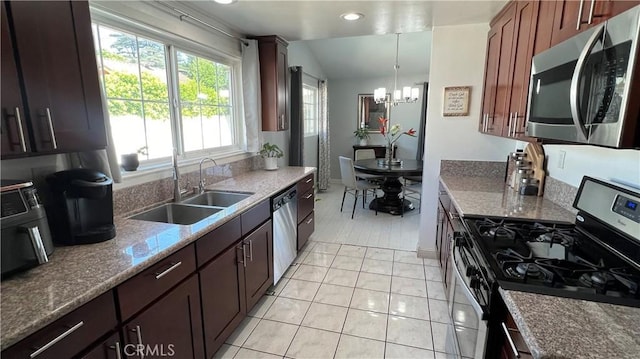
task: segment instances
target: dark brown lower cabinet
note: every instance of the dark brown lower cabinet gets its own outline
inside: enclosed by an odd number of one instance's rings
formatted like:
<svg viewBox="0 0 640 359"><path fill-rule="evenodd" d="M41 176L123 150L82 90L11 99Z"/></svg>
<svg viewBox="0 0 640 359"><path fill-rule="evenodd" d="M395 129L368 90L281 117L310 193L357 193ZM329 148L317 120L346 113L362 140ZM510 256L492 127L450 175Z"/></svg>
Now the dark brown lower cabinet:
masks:
<svg viewBox="0 0 640 359"><path fill-rule="evenodd" d="M242 241L228 249L215 259L201 269L199 273L206 354L206 358L211 358L246 315L244 273Z"/></svg>
<svg viewBox="0 0 640 359"><path fill-rule="evenodd" d="M314 219L314 211L310 211L312 212L298 224L298 230L297 249L300 250L305 246L313 232L315 228Z"/></svg>
<svg viewBox="0 0 640 359"><path fill-rule="evenodd" d="M198 279L197 275L193 275L180 284L151 306L142 312L123 327L124 344L124 354L126 358L159 357L168 356L176 358L204 358L204 352L201 307Z"/></svg>
<svg viewBox="0 0 640 359"><path fill-rule="evenodd" d="M115 333L85 354L80 357L83 359L119 359L123 357L123 345L119 333Z"/></svg>
<svg viewBox="0 0 640 359"><path fill-rule="evenodd" d="M246 263L245 272L246 296L246 301L247 311L250 311L266 291L273 283L274 276L273 269L273 235L272 222L270 219L246 237L243 241L245 247L246 255L245 259Z"/></svg>

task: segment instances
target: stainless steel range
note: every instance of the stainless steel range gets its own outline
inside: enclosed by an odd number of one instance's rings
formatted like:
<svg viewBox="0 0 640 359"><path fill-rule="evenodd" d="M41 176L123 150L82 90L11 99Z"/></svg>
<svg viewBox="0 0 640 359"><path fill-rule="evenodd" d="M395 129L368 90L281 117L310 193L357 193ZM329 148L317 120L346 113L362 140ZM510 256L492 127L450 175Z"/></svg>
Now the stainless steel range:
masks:
<svg viewBox="0 0 640 359"><path fill-rule="evenodd" d="M546 222L532 222L503 218L464 218L462 230L456 233L452 253L456 278L452 287L450 304L459 348L463 356L483 358L487 339L487 323L491 321L492 304L498 301L498 288L514 290L636 307L640 307L640 207L640 191L588 177L584 177L573 206L579 211L574 225Z"/></svg>

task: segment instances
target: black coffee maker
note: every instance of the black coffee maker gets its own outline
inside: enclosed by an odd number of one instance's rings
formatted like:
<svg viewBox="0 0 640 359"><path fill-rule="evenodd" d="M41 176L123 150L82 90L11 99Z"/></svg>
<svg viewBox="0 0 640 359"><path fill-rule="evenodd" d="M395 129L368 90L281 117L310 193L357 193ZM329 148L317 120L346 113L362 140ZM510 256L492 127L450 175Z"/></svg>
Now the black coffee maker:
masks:
<svg viewBox="0 0 640 359"><path fill-rule="evenodd" d="M53 173L45 178L51 190L52 200L47 209L47 213L54 242L59 244L68 245L95 243L112 239L116 234L113 217L112 180L102 173L91 169L72 169Z"/></svg>

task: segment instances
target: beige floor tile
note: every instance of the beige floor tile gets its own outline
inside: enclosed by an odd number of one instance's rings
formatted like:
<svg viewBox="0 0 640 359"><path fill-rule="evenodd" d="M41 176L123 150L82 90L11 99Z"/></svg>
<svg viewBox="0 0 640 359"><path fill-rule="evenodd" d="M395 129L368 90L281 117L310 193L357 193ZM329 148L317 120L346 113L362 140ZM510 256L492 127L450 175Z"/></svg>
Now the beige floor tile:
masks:
<svg viewBox="0 0 640 359"><path fill-rule="evenodd" d="M333 268L355 271L360 271L363 260L362 258L350 257L338 255L335 258L331 266Z"/></svg>
<svg viewBox="0 0 640 359"><path fill-rule="evenodd" d="M389 314L406 317L424 320L430 320L428 302L427 298L410 296L394 293L392 293L390 303Z"/></svg>
<svg viewBox="0 0 640 359"><path fill-rule="evenodd" d="M457 352L457 348L454 339L454 330L452 324L446 324L434 322L431 322L432 334L434 349L437 352L445 353L449 354L453 354ZM438 357L438 353L436 353L436 357Z"/></svg>
<svg viewBox="0 0 640 359"><path fill-rule="evenodd" d="M400 251L396 250L394 254L394 262L406 263L411 264L416 264L423 265L423 261L422 258L417 257L417 253L416 252L404 251Z"/></svg>
<svg viewBox="0 0 640 359"><path fill-rule="evenodd" d="M433 281L442 281L442 276L439 267L429 267L427 266L423 268L425 268L425 272L426 280Z"/></svg>
<svg viewBox="0 0 640 359"><path fill-rule="evenodd" d="M384 358L385 342L357 337L341 334L335 357L335 359L380 359Z"/></svg>
<svg viewBox="0 0 640 359"><path fill-rule="evenodd" d="M296 271L298 270L299 266L295 264L293 264L283 273L282 277L287 278L291 278Z"/></svg>
<svg viewBox="0 0 640 359"><path fill-rule="evenodd" d="M247 317L241 323L230 336L226 341L227 344L238 346L242 346L246 340L261 320L259 318Z"/></svg>
<svg viewBox="0 0 640 359"><path fill-rule="evenodd" d="M356 288L354 292L353 297L351 301L350 307L363 310L379 312L384 313L388 313L389 296L389 292L383 292Z"/></svg>
<svg viewBox="0 0 640 359"><path fill-rule="evenodd" d="M349 309L343 330L343 333L370 339L380 340L385 341L387 319L387 315L382 313L353 309Z"/></svg>
<svg viewBox="0 0 640 359"><path fill-rule="evenodd" d="M216 359L230 359L234 357L238 351L239 351L240 347L227 344L223 344L214 355L213 358Z"/></svg>
<svg viewBox="0 0 640 359"><path fill-rule="evenodd" d="M365 258L360 271L365 272L379 274L388 275L392 275L393 262L381 260L369 259Z"/></svg>
<svg viewBox="0 0 640 359"><path fill-rule="evenodd" d="M317 266L330 267L335 255L320 253L316 253L312 252L307 255L307 256L303 262L303 264L313 265Z"/></svg>
<svg viewBox="0 0 640 359"><path fill-rule="evenodd" d="M448 305L446 301L440 300L429 299L430 320L433 321L447 324L451 322L449 315Z"/></svg>
<svg viewBox="0 0 640 359"><path fill-rule="evenodd" d="M359 246L347 245L343 244L338 252L338 255L345 256L355 257L360 258L364 258L367 248L368 247Z"/></svg>
<svg viewBox="0 0 640 359"><path fill-rule="evenodd" d="M302 326L311 327L313 328L327 330L340 333L342 330L348 310L349 308L319 303L312 303L302 322Z"/></svg>
<svg viewBox="0 0 640 359"><path fill-rule="evenodd" d="M424 258L423 261L425 266L439 267L440 265L439 260L437 259L432 259Z"/></svg>
<svg viewBox="0 0 640 359"><path fill-rule="evenodd" d="M258 351L251 350L246 348L241 348L238 352L235 357L235 359L278 359L282 357L280 356L271 354Z"/></svg>
<svg viewBox="0 0 640 359"><path fill-rule="evenodd" d="M316 302L341 306L348 307L350 303L354 290L354 288L327 284L322 283L313 301Z"/></svg>
<svg viewBox="0 0 640 359"><path fill-rule="evenodd" d="M431 299L446 300L445 291L444 286L442 282L430 281L428 280L426 281L427 285L427 296Z"/></svg>
<svg viewBox="0 0 640 359"><path fill-rule="evenodd" d="M402 263L398 262L394 262L393 267L393 275L395 276L425 280L425 267L421 265Z"/></svg>
<svg viewBox="0 0 640 359"><path fill-rule="evenodd" d="M368 247L365 256L365 258L369 259L389 261L393 261L394 254L394 250L387 249Z"/></svg>
<svg viewBox="0 0 640 359"><path fill-rule="evenodd" d="M311 251L311 252L322 253L328 254L335 255L337 254L339 250L341 245L336 243L325 243L321 242L316 244Z"/></svg>
<svg viewBox="0 0 640 359"><path fill-rule="evenodd" d="M276 285L269 288L273 293L275 295L279 295L282 291L288 282L289 280L289 278L284 278L284 277L280 279Z"/></svg>
<svg viewBox="0 0 640 359"><path fill-rule="evenodd" d="M298 254L294 260L292 264L299 264L303 263L307 256L308 256L310 252L308 251L300 251L302 252L298 252Z"/></svg>
<svg viewBox="0 0 640 359"><path fill-rule="evenodd" d="M334 356L340 336L340 334L332 332L310 328L301 327L296 334L286 354L286 357L293 358L331 358Z"/></svg>
<svg viewBox="0 0 640 359"><path fill-rule="evenodd" d="M279 295L279 296L284 297L309 301L312 301L321 283L291 279L290 279L287 284Z"/></svg>
<svg viewBox="0 0 640 359"><path fill-rule="evenodd" d="M359 288L372 290L388 292L390 291L391 280L391 276L386 275L361 272L358 277L356 285L356 288Z"/></svg>
<svg viewBox="0 0 640 359"><path fill-rule="evenodd" d="M429 350L433 350L433 342L430 334L431 332L430 322L428 321L396 316L390 316L387 329L387 342L391 342L397 344L411 346Z"/></svg>
<svg viewBox="0 0 640 359"><path fill-rule="evenodd" d="M264 316L264 319L266 319L299 325L302 321L311 303L312 302L282 297L278 297Z"/></svg>
<svg viewBox="0 0 640 359"><path fill-rule="evenodd" d="M426 284L424 280L413 279L409 278L399 277L393 276L392 279L391 292L401 294L414 296L427 297L426 288Z"/></svg>
<svg viewBox="0 0 640 359"><path fill-rule="evenodd" d="M330 268L326 276L325 275L324 283L344 286L355 287L355 286L359 272L354 271L350 271L332 268Z"/></svg>
<svg viewBox="0 0 640 359"><path fill-rule="evenodd" d="M264 295L258 302L254 307L248 314L248 316L253 317L262 318L267 311L273 303L277 297L275 296L268 295Z"/></svg>
<svg viewBox="0 0 640 359"><path fill-rule="evenodd" d="M405 346L387 342L385 350L385 359L434 359L434 352L430 350L420 349L418 348Z"/></svg>
<svg viewBox="0 0 640 359"><path fill-rule="evenodd" d="M292 279L307 280L307 281L322 282L328 270L327 267L314 266L302 264L295 273L292 277Z"/></svg>
<svg viewBox="0 0 640 359"><path fill-rule="evenodd" d="M459 359L459 357L453 354L449 354L440 352L435 352L435 359Z"/></svg>
<svg viewBox="0 0 640 359"><path fill-rule="evenodd" d="M299 326L262 319L242 347L272 354L283 356L286 352Z"/></svg>

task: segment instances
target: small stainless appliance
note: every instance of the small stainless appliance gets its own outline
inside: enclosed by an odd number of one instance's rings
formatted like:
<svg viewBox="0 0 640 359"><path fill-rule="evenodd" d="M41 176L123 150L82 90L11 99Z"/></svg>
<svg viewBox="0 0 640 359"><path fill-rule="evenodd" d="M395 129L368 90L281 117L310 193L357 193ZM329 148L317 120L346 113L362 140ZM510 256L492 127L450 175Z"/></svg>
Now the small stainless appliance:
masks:
<svg viewBox="0 0 640 359"><path fill-rule="evenodd" d="M633 100L640 96L640 60L638 62L640 29L640 6L637 6L591 29L585 31L535 56L532 61L526 132L528 136L620 148L640 147L640 104Z"/></svg>
<svg viewBox="0 0 640 359"><path fill-rule="evenodd" d="M38 197L36 189L31 181L2 180L0 188L1 206L1 217L0 221L1 235L1 274L3 279L10 275L46 262L54 250L45 210Z"/></svg>
<svg viewBox="0 0 640 359"><path fill-rule="evenodd" d="M297 255L297 192L295 187L291 187L281 194L273 198L272 204L273 218L273 242L274 264L274 285L277 283L284 273L289 267Z"/></svg>
<svg viewBox="0 0 640 359"><path fill-rule="evenodd" d="M99 171L88 169L72 169L54 173L48 176L46 180L51 190L52 200L47 209L54 242L66 245L96 243L111 239L116 235L113 216L112 180Z"/></svg>

